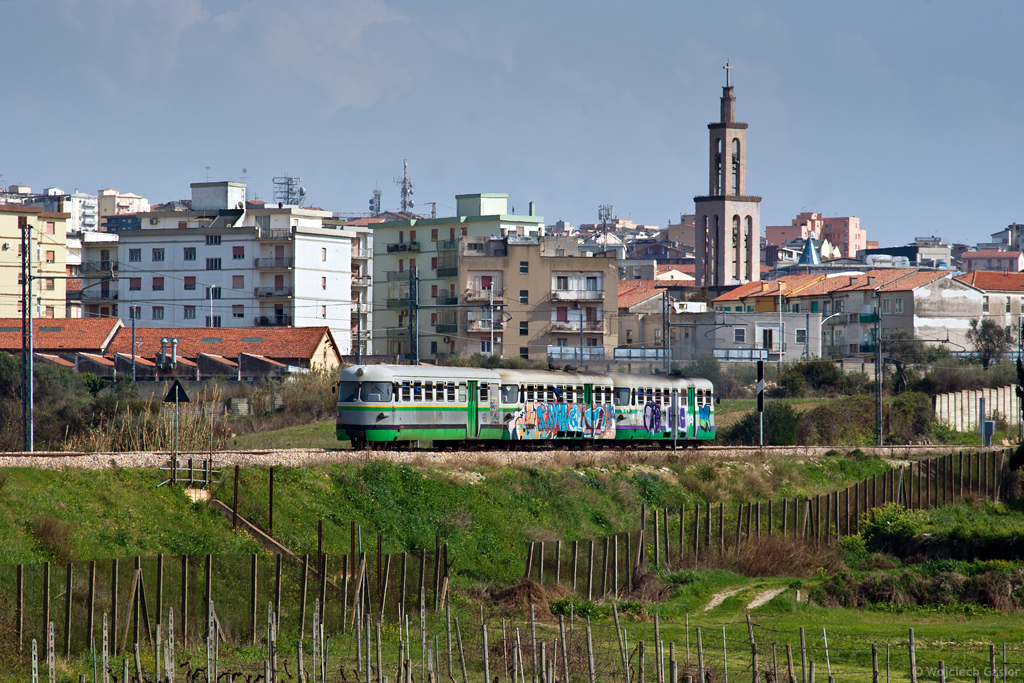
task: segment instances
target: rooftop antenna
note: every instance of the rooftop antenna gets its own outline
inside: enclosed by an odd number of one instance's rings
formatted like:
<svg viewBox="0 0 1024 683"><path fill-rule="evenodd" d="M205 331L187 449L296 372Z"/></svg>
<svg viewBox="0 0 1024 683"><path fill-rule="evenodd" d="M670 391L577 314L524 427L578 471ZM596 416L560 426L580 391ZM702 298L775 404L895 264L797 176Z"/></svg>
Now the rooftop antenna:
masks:
<svg viewBox="0 0 1024 683"><path fill-rule="evenodd" d="M376 187L369 202L369 210L372 216L378 216L381 212L381 202L382 192Z"/></svg>
<svg viewBox="0 0 1024 683"><path fill-rule="evenodd" d="M602 222L605 241L604 245L607 250L608 244L608 227L607 222L611 219L613 211L613 205L599 205L599 220Z"/></svg>
<svg viewBox="0 0 1024 683"><path fill-rule="evenodd" d="M246 183L249 176L247 174L247 168L243 166L242 171L241 180L244 184L245 181Z"/></svg>
<svg viewBox="0 0 1024 683"><path fill-rule="evenodd" d="M400 188L400 209L403 211L411 211L414 206L413 196L414 192L412 179L408 177L408 162L405 158L403 161L403 176L394 181Z"/></svg>
<svg viewBox="0 0 1024 683"><path fill-rule="evenodd" d="M301 176L291 176L286 173L282 176L277 176L273 177L274 193L274 202L280 204L296 206L303 206L306 196L306 188L301 185Z"/></svg>
<svg viewBox="0 0 1024 683"><path fill-rule="evenodd" d="M210 180L210 170L211 168L209 165L205 166L206 174L206 181L209 182Z"/></svg>

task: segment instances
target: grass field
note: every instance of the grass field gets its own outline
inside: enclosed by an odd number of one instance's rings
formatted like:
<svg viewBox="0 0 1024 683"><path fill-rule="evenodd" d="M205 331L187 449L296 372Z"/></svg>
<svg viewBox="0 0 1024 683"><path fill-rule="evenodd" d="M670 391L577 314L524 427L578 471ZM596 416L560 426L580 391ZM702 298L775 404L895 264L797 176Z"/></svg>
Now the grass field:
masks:
<svg viewBox="0 0 1024 683"><path fill-rule="evenodd" d="M337 440L335 419L276 430L233 435L227 439L226 447L231 450L249 450L303 448L319 448L328 449L347 448L349 443Z"/></svg>

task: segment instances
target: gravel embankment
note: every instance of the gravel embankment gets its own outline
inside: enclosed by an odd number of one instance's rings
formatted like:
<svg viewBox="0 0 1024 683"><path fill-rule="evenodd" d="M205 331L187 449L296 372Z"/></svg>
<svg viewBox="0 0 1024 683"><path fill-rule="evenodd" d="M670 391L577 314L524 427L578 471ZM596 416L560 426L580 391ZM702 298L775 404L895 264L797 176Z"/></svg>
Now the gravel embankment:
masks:
<svg viewBox="0 0 1024 683"><path fill-rule="evenodd" d="M804 458L821 456L832 449L847 453L852 448L806 447L735 447L713 446L692 450L618 450L458 451L422 451L416 450L370 451L307 449L302 448L252 451L215 451L214 458L219 465L265 466L270 465L293 466L310 466L340 463L365 463L373 461L387 461L418 466L433 466L470 467L478 464L518 466L552 465L569 467L640 463L656 464L675 458L744 460L780 457ZM28 467L40 469L72 470L156 467L166 465L172 454L167 452L82 453L49 452L45 453L16 453L0 456L0 467ZM916 446L896 446L879 448L860 448L865 454L876 455L892 460L904 460L929 454L982 450L958 447ZM190 457L198 460L207 459L209 452L179 453L179 468Z"/></svg>

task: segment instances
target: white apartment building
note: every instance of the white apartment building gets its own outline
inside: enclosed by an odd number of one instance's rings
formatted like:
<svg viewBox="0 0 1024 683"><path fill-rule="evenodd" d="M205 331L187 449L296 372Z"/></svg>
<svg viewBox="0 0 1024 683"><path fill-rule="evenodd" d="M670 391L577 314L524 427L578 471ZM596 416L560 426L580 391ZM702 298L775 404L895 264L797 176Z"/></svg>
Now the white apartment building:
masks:
<svg viewBox="0 0 1024 683"><path fill-rule="evenodd" d="M536 215L531 201L528 215L509 215L507 194L485 193L456 195L457 216L432 219L411 218L372 224L373 240L373 306L375 313L373 332L373 348L377 354L409 356L415 346L421 360L432 359L439 355L454 354L459 348L457 314L459 299L459 241L466 237L534 237L544 234L543 218ZM415 309L418 320L412 325L410 316Z"/></svg>
<svg viewBox="0 0 1024 683"><path fill-rule="evenodd" d="M108 216L120 214L146 212L150 211L150 204L147 198L131 193L121 193L114 189L109 188L99 190L97 201L98 218L100 222Z"/></svg>
<svg viewBox="0 0 1024 683"><path fill-rule="evenodd" d="M352 350L353 310L353 249L360 249L357 231L331 221L332 215L322 210L245 201L246 184L230 182L193 182L191 209L139 212L142 228L116 234L116 252L108 242L83 242L83 294L87 316L111 314L147 327L196 327L329 326L343 355Z"/></svg>

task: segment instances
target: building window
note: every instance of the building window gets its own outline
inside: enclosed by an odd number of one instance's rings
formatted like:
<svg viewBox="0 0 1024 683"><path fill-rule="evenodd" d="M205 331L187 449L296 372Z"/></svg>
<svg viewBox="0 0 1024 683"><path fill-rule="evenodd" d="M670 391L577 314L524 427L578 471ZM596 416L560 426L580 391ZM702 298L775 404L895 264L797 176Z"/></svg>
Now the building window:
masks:
<svg viewBox="0 0 1024 683"><path fill-rule="evenodd" d="M823 315L827 316L830 314L831 310L831 302L827 301L823 302Z"/></svg>
<svg viewBox="0 0 1024 683"><path fill-rule="evenodd" d="M430 344L430 351L431 355L436 355L437 353L437 342L433 340Z"/></svg>
<svg viewBox="0 0 1024 683"><path fill-rule="evenodd" d="M154 277L152 283L152 287L153 291L164 291L164 277Z"/></svg>
<svg viewBox="0 0 1024 683"><path fill-rule="evenodd" d="M798 313L800 307L799 303L793 303L792 305L792 309L791 309L793 313Z"/></svg>
<svg viewBox="0 0 1024 683"><path fill-rule="evenodd" d="M529 348L527 347L520 347L519 352L521 358L529 360Z"/></svg>
<svg viewBox="0 0 1024 683"><path fill-rule="evenodd" d="M190 320L194 320L196 317L196 306L184 306L184 319Z"/></svg>
<svg viewBox="0 0 1024 683"><path fill-rule="evenodd" d="M1005 312L1010 313L1011 311L1011 298L1008 296L1005 301Z"/></svg>
<svg viewBox="0 0 1024 683"><path fill-rule="evenodd" d="M326 305L322 305L321 310L321 317L326 319L327 315L327 307Z"/></svg>
<svg viewBox="0 0 1024 683"><path fill-rule="evenodd" d="M129 262L141 262L141 248L133 248L129 250Z"/></svg>
<svg viewBox="0 0 1024 683"><path fill-rule="evenodd" d="M55 250L47 250L45 253L45 259L46 263L55 263Z"/></svg>
<svg viewBox="0 0 1024 683"><path fill-rule="evenodd" d="M890 314L890 298L882 298L882 314Z"/></svg>
<svg viewBox="0 0 1024 683"><path fill-rule="evenodd" d="M129 319L137 319L135 320L141 319L141 306L136 306L134 307L129 307L128 311L129 315Z"/></svg>
<svg viewBox="0 0 1024 683"><path fill-rule="evenodd" d="M129 278L129 291L141 291L141 277L137 278Z"/></svg>
<svg viewBox="0 0 1024 683"><path fill-rule="evenodd" d="M567 347L567 339L565 338L558 338L556 341L556 345L559 347Z"/></svg>
<svg viewBox="0 0 1024 683"><path fill-rule="evenodd" d="M985 312L989 312L989 298L986 294L986 296L983 296L982 303L982 311Z"/></svg>
<svg viewBox="0 0 1024 683"><path fill-rule="evenodd" d="M519 298L521 304L527 304L528 306L529 300L529 295L528 290L520 290Z"/></svg>
<svg viewBox="0 0 1024 683"><path fill-rule="evenodd" d="M44 287L46 291L55 291L55 278L45 278L44 283Z"/></svg>
<svg viewBox="0 0 1024 683"><path fill-rule="evenodd" d="M410 233L410 242L415 243L417 240L417 233L415 230L411 230Z"/></svg>
<svg viewBox="0 0 1024 683"><path fill-rule="evenodd" d="M45 222L45 230L46 234L51 235L55 234L55 222Z"/></svg>
<svg viewBox="0 0 1024 683"><path fill-rule="evenodd" d="M556 276L556 289L561 290L568 290L568 276Z"/></svg>
<svg viewBox="0 0 1024 683"><path fill-rule="evenodd" d="M187 221L179 221L178 224L178 228L181 229L186 229L188 226Z"/></svg>
<svg viewBox="0 0 1024 683"><path fill-rule="evenodd" d="M232 246L232 256L233 260L239 260L244 259L244 246Z"/></svg>
<svg viewBox="0 0 1024 683"><path fill-rule="evenodd" d="M244 305L232 305L232 317L238 319L244 318Z"/></svg>
<svg viewBox="0 0 1024 683"><path fill-rule="evenodd" d="M433 297L437 297L438 295L438 287L436 284L431 286L431 296Z"/></svg>
<svg viewBox="0 0 1024 683"><path fill-rule="evenodd" d="M183 260L188 261L196 261L196 247L185 247L183 250Z"/></svg>
<svg viewBox="0 0 1024 683"><path fill-rule="evenodd" d="M598 344L598 339L596 338L587 338L586 343L587 347L596 347Z"/></svg>
<svg viewBox="0 0 1024 683"><path fill-rule="evenodd" d="M461 230L461 236L465 238L468 234L468 228L466 227L462 227Z"/></svg>
<svg viewBox="0 0 1024 683"><path fill-rule="evenodd" d="M326 262L327 260L327 248L322 248L321 251L321 258L322 262Z"/></svg>
<svg viewBox="0 0 1024 683"><path fill-rule="evenodd" d="M53 306L46 306L44 310L44 317L49 318L54 318L55 311Z"/></svg>
<svg viewBox="0 0 1024 683"><path fill-rule="evenodd" d="M734 343L741 344L745 343L745 328L734 328Z"/></svg>
<svg viewBox="0 0 1024 683"><path fill-rule="evenodd" d="M807 343L807 330L798 328L796 331L796 344L803 344Z"/></svg>
<svg viewBox="0 0 1024 683"><path fill-rule="evenodd" d="M817 301L812 301L811 304L811 313L818 313L819 311L819 302Z"/></svg>
<svg viewBox="0 0 1024 683"><path fill-rule="evenodd" d="M163 262L165 259L165 248L152 248L152 262Z"/></svg>
<svg viewBox="0 0 1024 683"><path fill-rule="evenodd" d="M903 311L903 297L894 297L894 310L896 314L901 314ZM1010 310L1010 300L1011 299L1007 298L1007 306L1006 311L1009 312Z"/></svg>
<svg viewBox="0 0 1024 683"><path fill-rule="evenodd" d="M528 321L521 321L519 325L519 331L521 336L528 336L529 334L528 325Z"/></svg>
<svg viewBox="0 0 1024 683"><path fill-rule="evenodd" d="M321 279L322 290L326 290L327 288L327 279L324 275Z"/></svg>
<svg viewBox="0 0 1024 683"><path fill-rule="evenodd" d="M218 286L206 287L206 300L215 299L221 299L221 287Z"/></svg>
<svg viewBox="0 0 1024 683"><path fill-rule="evenodd" d="M206 258L206 270L221 270L221 258Z"/></svg>
<svg viewBox="0 0 1024 683"><path fill-rule="evenodd" d="M438 259L437 257L432 257L431 260L431 268L435 270L437 269Z"/></svg>
<svg viewBox="0 0 1024 683"><path fill-rule="evenodd" d="M480 343L480 352L489 354L492 352L492 348L490 340L483 339Z"/></svg>
<svg viewBox="0 0 1024 683"><path fill-rule="evenodd" d="M196 290L196 278L193 276L184 276L184 290Z"/></svg>
<svg viewBox="0 0 1024 683"><path fill-rule="evenodd" d="M160 306L156 306L152 308L152 320L164 320L164 307Z"/></svg>
<svg viewBox="0 0 1024 683"><path fill-rule="evenodd" d="M221 245L221 235L206 235L205 240L206 245Z"/></svg>
<svg viewBox="0 0 1024 683"><path fill-rule="evenodd" d="M437 242L438 240L438 229L435 228L431 230L431 241L433 242Z"/></svg>
<svg viewBox="0 0 1024 683"><path fill-rule="evenodd" d="M208 327L212 327L217 328L221 327L221 316L213 316L211 321L211 316L206 316L205 321L206 319L205 326Z"/></svg>
<svg viewBox="0 0 1024 683"><path fill-rule="evenodd" d="M520 273L528 273L529 271L529 262L527 261L520 261Z"/></svg>
<svg viewBox="0 0 1024 683"><path fill-rule="evenodd" d="M586 279L586 291L597 291L597 276L587 276Z"/></svg>
<svg viewBox="0 0 1024 683"><path fill-rule="evenodd" d="M557 249L556 250L556 256L559 257L564 257L565 255L565 249L561 248Z"/></svg>

